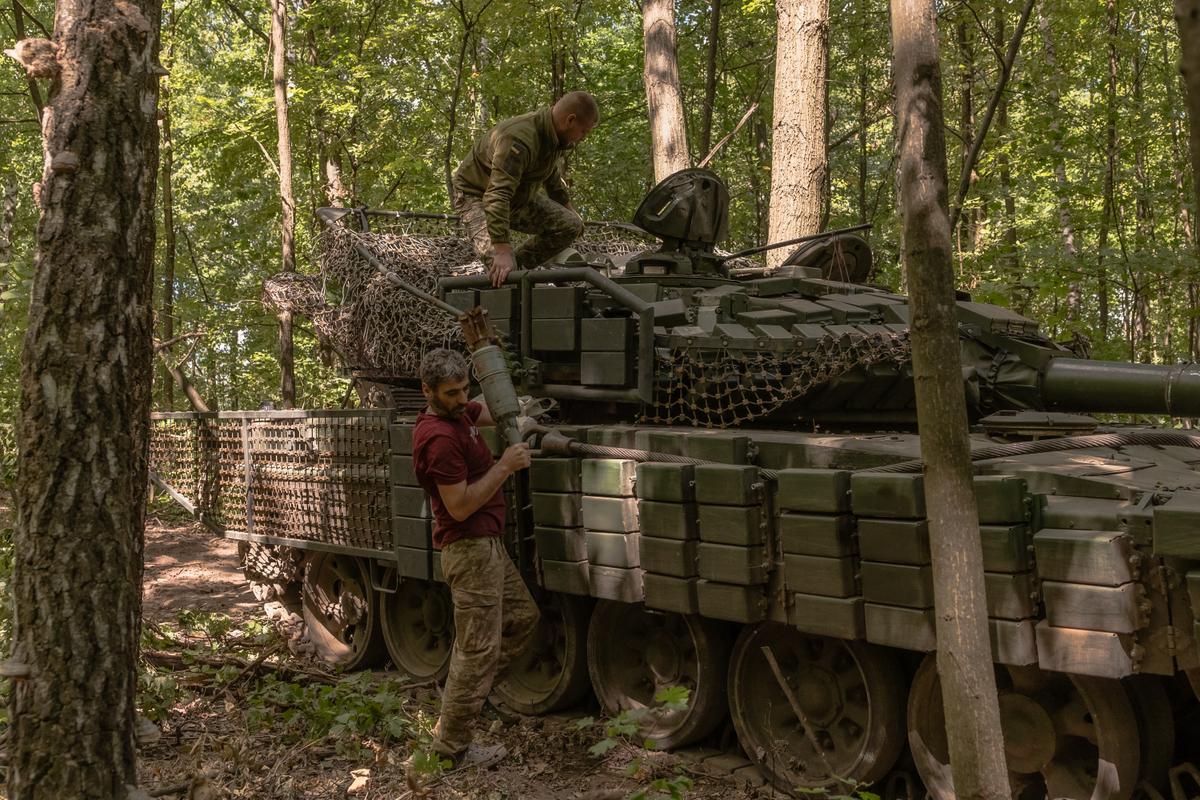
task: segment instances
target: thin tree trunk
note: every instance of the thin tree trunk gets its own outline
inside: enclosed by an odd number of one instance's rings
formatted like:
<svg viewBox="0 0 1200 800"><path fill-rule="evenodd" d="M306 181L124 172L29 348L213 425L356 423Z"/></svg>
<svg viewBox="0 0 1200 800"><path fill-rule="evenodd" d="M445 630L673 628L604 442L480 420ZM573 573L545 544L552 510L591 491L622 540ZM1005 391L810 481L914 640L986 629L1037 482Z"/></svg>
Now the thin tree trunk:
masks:
<svg viewBox="0 0 1200 800"><path fill-rule="evenodd" d="M1006 146L1009 133L1008 120L1008 97L1002 94L997 107L997 164L1002 203L1002 252L1001 263L1009 286L1011 306L1020 313L1025 313L1028 301L1021 272L1017 243L1015 201L1013 194L1010 164ZM1007 4L999 4L995 7L996 43L1003 43L1007 39L1005 14Z"/></svg>
<svg viewBox="0 0 1200 800"><path fill-rule="evenodd" d="M997 107L1002 99L1015 62L1028 20L1036 0L1027 0L1018 22L1015 31L1001 64L1001 74L984 117L972 142L965 164L971 170L965 170L961 176L955 201L951 213L952 226L957 224L970 183L970 178Z"/></svg>
<svg viewBox="0 0 1200 800"><path fill-rule="evenodd" d="M153 262L155 237L154 195L158 162L157 96L160 7L158 0L58 0L54 36L60 90L50 99L43 129L45 164L37 201L40 213L33 285L21 360L13 588L13 662L28 666L29 678L14 683L10 703L7 785L10 800L124 800L137 782L134 736L152 367Z"/></svg>
<svg viewBox="0 0 1200 800"><path fill-rule="evenodd" d="M951 224L947 212L947 184L942 93L934 0L892 0L892 21L897 107L899 166L898 179L904 241L903 258L911 294L913 367L929 520L938 638L937 662L942 689L955 793L962 800L1010 798L989 636L981 544L969 453L968 429L961 371L952 264Z"/></svg>
<svg viewBox="0 0 1200 800"><path fill-rule="evenodd" d="M1139 274L1143 258L1138 258L1128 264L1134 314L1130 338L1130 360L1148 362L1153 360L1153 340L1150 328L1150 304L1148 275ZM1136 183L1134 249L1138 256L1144 256L1153 244L1154 236L1150 180L1147 174L1145 136L1135 136L1132 142L1134 153L1134 171ZM1135 7L1131 19L1133 31L1133 88L1134 124L1141 130L1145 115L1144 91L1142 77L1143 64L1141 14Z"/></svg>
<svg viewBox="0 0 1200 800"><path fill-rule="evenodd" d="M163 226L164 242L162 260L161 340L166 341L174 338L174 303L176 244L172 182L173 164L170 93L169 81L164 81L161 86L161 175ZM176 383L169 374L163 382L163 396L164 408L168 411L174 410L174 388Z"/></svg>
<svg viewBox="0 0 1200 800"><path fill-rule="evenodd" d="M1180 71L1183 81L1189 125L1189 151L1192 170L1193 214L1200 212L1200 0L1174 0L1174 15L1179 34L1181 47ZM1189 333L1191 356L1193 360L1200 360L1200 335L1196 319L1192 316L1189 323ZM1197 308L1200 303L1200 283L1193 278L1189 283L1189 299L1191 308ZM1200 244L1200 237L1192 236L1192 245Z"/></svg>
<svg viewBox="0 0 1200 800"><path fill-rule="evenodd" d="M1049 125L1057 195L1059 228L1072 277L1068 285L1067 302L1067 326L1074 332L1079 323L1082 307L1082 286L1078 273L1078 255L1070 203L1070 190L1067 180L1065 146L1060 114L1063 78L1058 66L1053 34L1044 6L1038 6L1038 23L1043 45L1043 53L1049 73Z"/></svg>
<svg viewBox="0 0 1200 800"><path fill-rule="evenodd" d="M829 15L828 0L776 0L777 38L774 93L774 115L772 137L772 173L768 239L775 242L815 233L819 230L828 166L826 123L826 92ZM772 268L783 263L789 253L785 247L767 252L767 265Z"/></svg>
<svg viewBox="0 0 1200 800"><path fill-rule="evenodd" d="M707 47L705 98L702 110L700 154L709 154L711 147L711 136L716 97L717 77L717 64L720 40L720 28L721 0L712 0L709 15L709 33Z"/></svg>
<svg viewBox="0 0 1200 800"><path fill-rule="evenodd" d="M656 182L690 166L685 119L676 56L676 35L673 0L644 0L643 5L644 64L643 79L646 93L651 137L652 158Z"/></svg>
<svg viewBox="0 0 1200 800"><path fill-rule="evenodd" d="M315 97L313 116L313 126L316 132L317 142L317 158L322 200L327 205L333 207L344 207L349 197L342 178L341 160L334 138L330 135L328 117L323 103L322 80L317 80L314 90ZM308 52L308 62L316 71L323 68L315 25L310 23L305 35ZM323 29L322 34L331 38L335 31ZM315 6L315 0L311 0L308 7Z"/></svg>
<svg viewBox="0 0 1200 800"><path fill-rule="evenodd" d="M1107 0L1106 7L1108 50L1108 66L1106 96L1107 110L1106 133L1106 168L1103 187L1103 210L1098 235L1097 270L1099 324L1102 341L1107 339L1110 320L1108 281L1105 260L1110 227L1115 224L1115 200L1117 96L1116 89L1118 70L1118 60L1116 47L1119 25L1115 0Z"/></svg>
<svg viewBox="0 0 1200 800"><path fill-rule="evenodd" d="M768 218L768 189L763 188L761 176L769 164L769 136L766 124L761 111L756 111L754 119L754 168L750 172L750 178L755 200L755 239L754 246L760 246L765 243Z"/></svg>
<svg viewBox="0 0 1200 800"><path fill-rule="evenodd" d="M13 236L14 224L18 201L18 187L16 174L5 172L3 176L3 184L0 188L0 287L6 282L7 268L13 257Z"/></svg>
<svg viewBox="0 0 1200 800"><path fill-rule="evenodd" d="M295 272L295 210L292 179L292 153L288 111L286 46L287 26L287 8L285 0L271 0L271 28L274 92L277 127L280 192L282 203L281 248L283 272ZM290 310L279 313L279 329L281 384L281 399L283 408L294 408L296 395L294 367L293 320Z"/></svg>
<svg viewBox="0 0 1200 800"><path fill-rule="evenodd" d="M858 68L858 168L856 197L858 209L858 224L864 224L868 221L867 198L867 188L869 175L868 144L869 122L868 118L867 99L872 80L869 72L866 54L860 53ZM865 0L860 0L859 11L865 20L866 8Z"/></svg>
<svg viewBox="0 0 1200 800"><path fill-rule="evenodd" d="M968 178L968 190L979 180L973 166L968 162L969 144L973 141L975 133L974 86L975 73L974 52L974 43L971 33L974 27L965 20L960 19L956 24L956 36L962 56L960 79L960 121L962 140L960 168L960 175L968 170L972 171ZM967 242L970 249L975 250L976 231L978 208L972 208L961 220L959 228L959 240Z"/></svg>

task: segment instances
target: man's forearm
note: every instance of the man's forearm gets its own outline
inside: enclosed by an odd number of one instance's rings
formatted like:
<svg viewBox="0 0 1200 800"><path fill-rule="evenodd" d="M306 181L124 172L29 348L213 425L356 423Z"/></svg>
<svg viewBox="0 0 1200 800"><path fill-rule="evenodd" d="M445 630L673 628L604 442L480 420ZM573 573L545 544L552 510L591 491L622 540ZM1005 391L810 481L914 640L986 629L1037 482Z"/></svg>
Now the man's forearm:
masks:
<svg viewBox="0 0 1200 800"><path fill-rule="evenodd" d="M448 503L447 508L457 521L464 521L481 508L500 488L508 476L508 472L497 462L477 481L467 484L459 502L452 509Z"/></svg>

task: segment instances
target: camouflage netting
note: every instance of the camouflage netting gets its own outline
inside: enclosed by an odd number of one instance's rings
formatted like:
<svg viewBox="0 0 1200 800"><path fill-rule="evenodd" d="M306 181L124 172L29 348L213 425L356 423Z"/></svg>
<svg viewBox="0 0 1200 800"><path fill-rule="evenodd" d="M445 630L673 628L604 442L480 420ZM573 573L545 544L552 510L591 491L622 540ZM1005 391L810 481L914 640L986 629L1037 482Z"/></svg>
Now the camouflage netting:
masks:
<svg viewBox="0 0 1200 800"><path fill-rule="evenodd" d="M387 282L353 246L362 243L382 264L408 282L432 294L440 277L474 274L484 271L455 218L426 215L397 215L393 217L371 217L371 225L388 229L363 232L341 225L324 230L319 242L321 275L279 274L268 279L264 286L264 300L276 311L286 310L311 318L322 346L336 351L345 366L396 375L416 375L421 356L431 348L452 345L461 337L457 323L444 313ZM630 254L653 246L653 240L631 226L590 222L574 248L587 260Z"/></svg>
<svg viewBox="0 0 1200 800"><path fill-rule="evenodd" d="M646 408L642 421L657 424L681 424L714 428L732 427L767 416L832 380L860 367L891 366L900 369L912 360L908 332L869 334L827 335L813 346L787 352L725 349L721 351L674 348L658 358L654 405Z"/></svg>

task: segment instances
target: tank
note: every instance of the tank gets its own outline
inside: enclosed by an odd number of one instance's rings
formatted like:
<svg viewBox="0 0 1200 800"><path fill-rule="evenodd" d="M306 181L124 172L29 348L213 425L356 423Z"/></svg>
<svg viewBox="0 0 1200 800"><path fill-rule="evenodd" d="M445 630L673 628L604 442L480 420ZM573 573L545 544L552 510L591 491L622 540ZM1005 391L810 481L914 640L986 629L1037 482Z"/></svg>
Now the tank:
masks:
<svg viewBox="0 0 1200 800"><path fill-rule="evenodd" d="M537 424L533 466L509 480L506 545L544 611L538 643L494 690L514 710L532 715L573 707L592 691L607 713L645 707L642 733L657 749L732 742L782 791L876 785L893 797L953 798L940 689L927 516L908 340L908 299L871 281L871 250L855 233L824 235L799 244L781 268L768 272L747 253L723 253L729 192L716 174L693 168L669 177L646 195L631 226L595 226L550 268L512 273L502 288L490 288L449 217L327 208L323 275L268 284L269 301L307 313L355 377L368 409L153 415L152 479L211 527L240 542L248 575L262 598L293 598L321 657L345 669L369 667L385 657L419 681L444 677L454 632L451 605L431 539L429 505L411 467L412 420L421 403L414 368L424 348L456 340L454 322L397 290L379 266L459 309L485 308L521 393L558 402ZM1200 441L1180 431L1104 422L1097 413L1200 417L1200 368L1091 361L1050 340L1030 318L959 295L961 369L969 412L992 650L1014 798L1131 798L1137 790L1163 792L1189 768L1199 656L1194 608L1200 599ZM686 710L656 709L663 689L687 688Z"/></svg>

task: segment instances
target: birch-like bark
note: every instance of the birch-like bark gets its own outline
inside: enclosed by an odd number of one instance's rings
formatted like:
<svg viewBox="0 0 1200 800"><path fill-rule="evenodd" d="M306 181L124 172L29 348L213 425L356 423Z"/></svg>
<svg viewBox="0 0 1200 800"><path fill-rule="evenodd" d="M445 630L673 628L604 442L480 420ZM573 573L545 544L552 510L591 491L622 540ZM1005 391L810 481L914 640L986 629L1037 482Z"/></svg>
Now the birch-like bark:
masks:
<svg viewBox="0 0 1200 800"><path fill-rule="evenodd" d="M152 289L155 234L154 196L158 161L157 97L160 6L158 0L57 0L53 38L57 92L47 101L42 132L44 165L40 186L35 271L21 359L13 587L14 611L12 662L28 668L28 678L13 683L8 738L7 796L12 800L125 800L137 782L134 736L152 367Z"/></svg>

